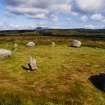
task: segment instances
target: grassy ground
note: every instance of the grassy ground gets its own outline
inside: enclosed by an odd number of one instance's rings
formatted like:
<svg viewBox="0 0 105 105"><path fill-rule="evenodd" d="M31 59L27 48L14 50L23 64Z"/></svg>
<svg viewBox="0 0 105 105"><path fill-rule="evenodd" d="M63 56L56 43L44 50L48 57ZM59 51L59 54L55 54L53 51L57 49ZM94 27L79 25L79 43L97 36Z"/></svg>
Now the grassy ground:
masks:
<svg viewBox="0 0 105 105"><path fill-rule="evenodd" d="M101 48L93 47L88 47L84 46L80 48L73 48L63 44L64 45L57 45L57 46L53 48L49 45L37 45L37 46L33 48L29 48L25 47L24 43L19 43L19 46L17 50L13 55L12 57L6 59L1 57L0 60L0 105L105 105L105 93L100 91L101 90L96 89L88 79L91 75L95 74L101 71L104 71L105 67L105 49ZM38 70L34 72L28 72L21 67L21 66L26 64L28 59L29 54L30 55L37 58ZM1 42L0 44L0 48L4 48L11 49L13 44L12 42Z"/></svg>

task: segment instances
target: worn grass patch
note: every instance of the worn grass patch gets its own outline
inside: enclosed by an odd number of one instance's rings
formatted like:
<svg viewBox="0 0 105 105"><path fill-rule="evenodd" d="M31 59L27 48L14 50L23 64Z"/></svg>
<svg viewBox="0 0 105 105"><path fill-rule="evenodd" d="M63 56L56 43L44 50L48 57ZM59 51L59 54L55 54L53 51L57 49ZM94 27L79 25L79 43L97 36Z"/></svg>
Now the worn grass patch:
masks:
<svg viewBox="0 0 105 105"><path fill-rule="evenodd" d="M26 42L23 43L19 42L19 46L17 50L13 55L12 57L6 59L1 57L0 60L0 105L105 105L105 93L102 92L94 87L88 79L90 76L94 74L104 70L105 68L105 49L94 47L87 47L75 48L69 47L65 45L57 45L57 46L53 48L49 45L39 45L33 48L28 48L24 45ZM23 69L22 66L26 64L28 59L29 54L30 55L31 55L37 59L38 69L36 72L28 72ZM12 49L13 42L4 42L0 43L0 47L3 48Z"/></svg>

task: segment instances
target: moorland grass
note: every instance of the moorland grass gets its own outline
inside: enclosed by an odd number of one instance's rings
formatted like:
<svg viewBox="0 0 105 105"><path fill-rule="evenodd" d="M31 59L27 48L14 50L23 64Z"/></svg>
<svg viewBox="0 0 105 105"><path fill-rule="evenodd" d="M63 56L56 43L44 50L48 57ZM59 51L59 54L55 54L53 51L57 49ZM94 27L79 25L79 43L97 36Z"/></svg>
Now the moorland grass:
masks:
<svg viewBox="0 0 105 105"><path fill-rule="evenodd" d="M105 67L105 49L103 48L92 47L84 46L80 48L75 48L69 47L65 44L61 45L57 45L57 46L53 48L49 45L38 45L32 48L26 48L25 43L19 42L19 44L18 48L14 54L9 58L0 58L0 105L105 105L105 93L97 89L88 79L91 75L104 71ZM31 55L37 59L38 70L34 72L29 72L23 69L21 66L26 65L29 55ZM13 42L4 42L0 43L0 48L12 49Z"/></svg>

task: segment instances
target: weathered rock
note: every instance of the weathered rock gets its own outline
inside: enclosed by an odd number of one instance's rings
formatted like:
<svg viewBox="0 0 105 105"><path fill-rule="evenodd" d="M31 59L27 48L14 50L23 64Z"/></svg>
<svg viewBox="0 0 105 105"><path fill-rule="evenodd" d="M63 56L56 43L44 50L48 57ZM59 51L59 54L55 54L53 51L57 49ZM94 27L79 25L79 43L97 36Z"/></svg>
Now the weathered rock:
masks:
<svg viewBox="0 0 105 105"><path fill-rule="evenodd" d="M78 47L76 48L81 47L81 43L82 44L79 40L73 40L71 44L72 47Z"/></svg>
<svg viewBox="0 0 105 105"><path fill-rule="evenodd" d="M29 57L29 61L28 65L30 70L32 71L37 69L38 67L37 66L36 59L31 56Z"/></svg>
<svg viewBox="0 0 105 105"><path fill-rule="evenodd" d="M34 47L35 45L35 43L33 42L29 42L25 45L28 47Z"/></svg>
<svg viewBox="0 0 105 105"><path fill-rule="evenodd" d="M12 55L12 51L4 49L0 49L0 56L3 57L8 57Z"/></svg>

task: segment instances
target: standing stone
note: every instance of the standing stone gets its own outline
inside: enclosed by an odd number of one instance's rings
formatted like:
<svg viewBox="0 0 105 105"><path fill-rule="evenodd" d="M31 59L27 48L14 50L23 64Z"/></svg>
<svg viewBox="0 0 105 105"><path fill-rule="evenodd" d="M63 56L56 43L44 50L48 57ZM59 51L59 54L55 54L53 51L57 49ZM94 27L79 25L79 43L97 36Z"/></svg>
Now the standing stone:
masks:
<svg viewBox="0 0 105 105"><path fill-rule="evenodd" d="M35 43L33 42L29 42L25 45L28 47L34 47L35 45Z"/></svg>
<svg viewBox="0 0 105 105"><path fill-rule="evenodd" d="M29 57L29 61L28 65L30 70L33 71L37 69L38 69L36 61L36 59L31 56Z"/></svg>
<svg viewBox="0 0 105 105"><path fill-rule="evenodd" d="M77 48L81 47L81 43L82 44L79 40L73 40L71 44L72 47L77 47Z"/></svg>

